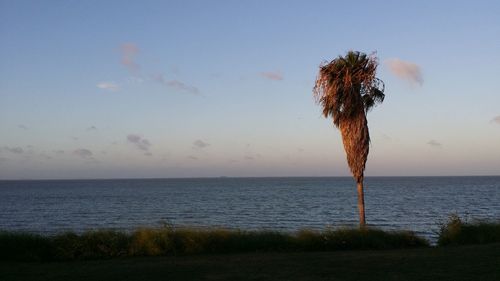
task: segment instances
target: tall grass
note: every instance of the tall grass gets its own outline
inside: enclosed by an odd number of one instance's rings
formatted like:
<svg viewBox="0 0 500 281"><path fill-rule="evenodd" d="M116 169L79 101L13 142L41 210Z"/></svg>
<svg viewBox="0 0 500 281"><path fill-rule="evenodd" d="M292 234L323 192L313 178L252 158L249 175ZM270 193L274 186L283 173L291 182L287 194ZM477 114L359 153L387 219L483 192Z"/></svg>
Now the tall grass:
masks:
<svg viewBox="0 0 500 281"><path fill-rule="evenodd" d="M304 230L293 233L288 233L273 231L250 231L219 229L203 229L163 227L165 228L143 228L130 233L108 230L89 231L81 234L71 233L64 233L53 236L44 236L31 234L0 232L0 260L34 260L38 261L53 260L75 260L138 256L157 256L220 253L281 251L324 251L362 249L389 249L419 247L426 247L430 243L410 232L391 232L368 228L364 229L341 229L320 231Z"/></svg>
<svg viewBox="0 0 500 281"><path fill-rule="evenodd" d="M500 221L496 222L487 222L483 221L467 222L456 215L451 215L446 223L441 226L439 234L438 243L439 246L455 245L476 244L496 243L500 243Z"/></svg>

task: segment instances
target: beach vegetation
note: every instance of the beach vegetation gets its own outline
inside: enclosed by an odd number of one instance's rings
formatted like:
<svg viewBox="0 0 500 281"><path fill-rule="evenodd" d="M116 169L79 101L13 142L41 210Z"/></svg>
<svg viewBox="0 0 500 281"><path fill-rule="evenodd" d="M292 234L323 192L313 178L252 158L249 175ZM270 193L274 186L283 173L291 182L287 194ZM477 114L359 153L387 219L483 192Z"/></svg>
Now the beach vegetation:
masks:
<svg viewBox="0 0 500 281"><path fill-rule="evenodd" d="M121 257L144 256L172 256L202 254L215 254L255 252L331 251L346 250L391 249L422 247L428 247L430 242L408 231L386 231L370 228L358 229L342 228L319 231L313 230L302 230L292 233L268 230L242 231L244 230L215 228L211 229L189 228L172 228L143 228L130 232L111 230L97 230L80 233L68 232L49 236L45 235L7 232L0 232L0 260L25 260L36 261L57 260L61 261L78 260L103 259Z"/></svg>
<svg viewBox="0 0 500 281"><path fill-rule="evenodd" d="M461 218L457 215L453 214L449 218L440 228L438 240L438 245L443 246L475 244L479 244L500 243L500 221L483 221L479 220L468 222Z"/></svg>

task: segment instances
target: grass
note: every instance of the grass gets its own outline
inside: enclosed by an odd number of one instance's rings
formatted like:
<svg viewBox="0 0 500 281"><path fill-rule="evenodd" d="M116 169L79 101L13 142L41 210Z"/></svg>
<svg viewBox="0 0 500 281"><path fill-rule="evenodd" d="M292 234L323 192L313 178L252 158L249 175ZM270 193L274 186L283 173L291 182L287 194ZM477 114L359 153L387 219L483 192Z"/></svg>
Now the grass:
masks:
<svg viewBox="0 0 500 281"><path fill-rule="evenodd" d="M146 280L150 281L165 280L281 280L372 280L403 280L407 281L418 280L463 281L474 280L491 281L500 279L500 243L485 245L470 245L451 247L435 247L412 249L316 252L254 252L250 253L193 255L164 257L141 257L63 262L0 262L0 281L32 280L49 281L70 280L74 281L87 280Z"/></svg>
<svg viewBox="0 0 500 281"><path fill-rule="evenodd" d="M143 256L177 256L182 255L257 252L329 251L340 250L393 249L405 248L424 247L430 246L427 241L408 231L384 231L370 228L362 229L349 229L345 228L320 231L304 230L294 233L288 233L273 231L250 231L219 229L196 229L165 227L157 228L139 229L131 233L109 230L88 231L82 234L70 233L65 233L52 236L44 236L32 234L5 232L0 232L0 260L9 261L60 261L83 260Z"/></svg>
<svg viewBox="0 0 500 281"><path fill-rule="evenodd" d="M372 228L356 229L349 228L327 229L323 231L303 230L293 233L273 231L251 231L220 229L176 228L169 225L158 228L144 228L129 232L109 230L96 230L78 234L71 232L48 236L26 233L0 232L0 260L7 261L64 261L102 259L145 256L176 256L202 254L223 254L253 252L298 252L317 251L394 249L424 247L429 247L429 242L409 231L384 231ZM466 223L456 215L452 215L447 222L441 227L438 240L438 246L496 243L500 243L500 222L480 222Z"/></svg>
<svg viewBox="0 0 500 281"><path fill-rule="evenodd" d="M441 226L438 241L438 246L460 245L477 244L500 243L500 222L488 222L484 221L470 222L466 222L456 215L451 215L447 222Z"/></svg>
<svg viewBox="0 0 500 281"><path fill-rule="evenodd" d="M109 230L97 230L78 234L69 232L51 236L24 233L0 232L0 281L27 280L234 280L456 280L500 280L500 223L490 222L467 223L456 216L452 216L441 228L437 247L430 247L427 241L410 232L394 232L368 228L364 229L329 229L322 231L303 230L293 233L270 231L249 231L218 229L195 229L170 227L139 229L133 232L124 232Z"/></svg>

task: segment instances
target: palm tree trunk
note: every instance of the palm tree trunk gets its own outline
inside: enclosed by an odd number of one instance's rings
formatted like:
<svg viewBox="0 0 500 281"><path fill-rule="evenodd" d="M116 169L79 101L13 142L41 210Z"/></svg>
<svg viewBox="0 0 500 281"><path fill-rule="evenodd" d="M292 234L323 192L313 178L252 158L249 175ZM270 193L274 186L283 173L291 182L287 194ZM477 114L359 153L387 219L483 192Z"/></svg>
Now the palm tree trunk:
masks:
<svg viewBox="0 0 500 281"><path fill-rule="evenodd" d="M358 201L358 205L360 221L360 227L363 228L364 228L366 224L365 219L365 212L364 199L363 182L363 178L361 178L357 183Z"/></svg>

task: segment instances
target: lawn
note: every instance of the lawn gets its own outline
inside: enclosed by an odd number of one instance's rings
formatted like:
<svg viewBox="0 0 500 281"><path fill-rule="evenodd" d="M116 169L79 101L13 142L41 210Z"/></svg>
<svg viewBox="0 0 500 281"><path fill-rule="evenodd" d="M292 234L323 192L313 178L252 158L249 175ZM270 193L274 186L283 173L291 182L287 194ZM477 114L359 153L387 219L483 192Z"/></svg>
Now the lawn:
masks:
<svg viewBox="0 0 500 281"><path fill-rule="evenodd" d="M448 280L496 280L500 280L500 243L493 244L455 246L449 247L385 250L314 252L276 252L232 254L221 254L157 257L138 257L83 261L59 262L0 262L0 281L17 280L75 280L245 280Z"/></svg>

